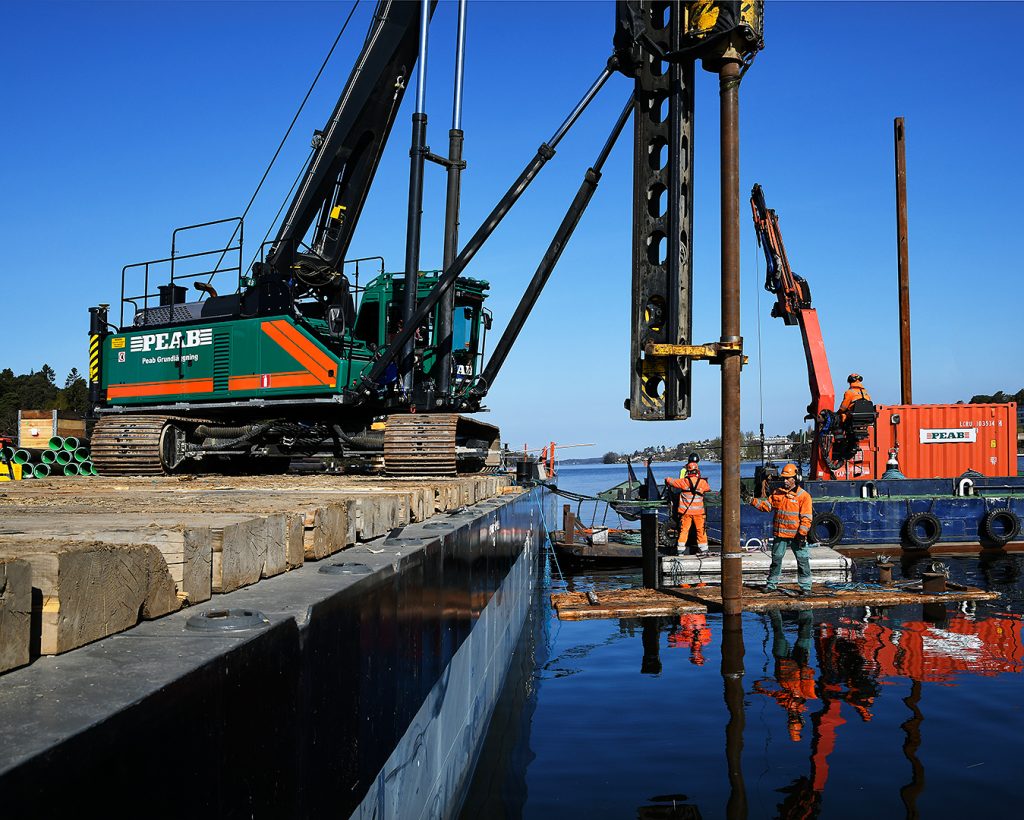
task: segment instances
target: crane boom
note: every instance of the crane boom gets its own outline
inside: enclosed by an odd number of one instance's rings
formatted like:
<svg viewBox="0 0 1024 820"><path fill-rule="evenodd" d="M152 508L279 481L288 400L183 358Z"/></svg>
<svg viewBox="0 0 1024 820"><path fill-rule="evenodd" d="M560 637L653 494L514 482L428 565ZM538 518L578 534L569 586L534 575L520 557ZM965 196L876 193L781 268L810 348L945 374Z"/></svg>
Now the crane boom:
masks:
<svg viewBox="0 0 1024 820"><path fill-rule="evenodd" d="M315 152L282 222L267 261L272 268L286 276L300 254L300 245L316 221L316 228L310 242L316 264L335 271L343 260L386 144L418 55L417 31L420 3L379 0L361 53L330 118L316 140Z"/></svg>
<svg viewBox="0 0 1024 820"><path fill-rule="evenodd" d="M801 331L807 366L811 401L807 408L808 418L818 419L823 410L834 411L835 395L823 337L816 310L811 305L811 294L806 280L795 274L789 264L776 212L766 206L763 190L759 184L755 184L751 194L751 205L758 244L763 249L767 264L765 289L775 295L777 300L771 311L773 317L782 318L787 325L798 325Z"/></svg>

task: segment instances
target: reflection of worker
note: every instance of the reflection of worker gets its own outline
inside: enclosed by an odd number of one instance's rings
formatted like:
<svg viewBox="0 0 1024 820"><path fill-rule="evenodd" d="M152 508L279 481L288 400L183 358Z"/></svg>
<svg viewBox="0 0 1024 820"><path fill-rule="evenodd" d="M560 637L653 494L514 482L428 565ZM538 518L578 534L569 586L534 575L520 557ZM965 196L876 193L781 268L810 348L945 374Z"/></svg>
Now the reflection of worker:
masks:
<svg viewBox="0 0 1024 820"><path fill-rule="evenodd" d="M697 555L703 555L708 553L708 541L706 529L706 518L704 506L704 494L710 491L710 485L700 474L699 463L696 454L692 454L685 468L681 470L679 480L669 477L665 479L665 484L679 490L678 512L680 520L677 547L682 553L685 549L691 526L696 529Z"/></svg>
<svg viewBox="0 0 1024 820"><path fill-rule="evenodd" d="M703 653L703 648L711 642L711 631L707 624L706 615L701 613L685 614L680 616L680 630L671 632L668 637L668 644L673 647L690 646L690 662L695 665L702 665L706 662Z"/></svg>
<svg viewBox="0 0 1024 820"><path fill-rule="evenodd" d="M812 516L812 503L810 495L796 484L797 468L790 462L780 471L785 486L777 488L765 499L766 484L762 482L761 497L751 498L751 505L765 512L774 511L773 531L774 539L770 571L766 586L767 592L777 589L787 547L791 547L796 557L798 569L798 582L801 594L810 594L812 583L806 537L810 529Z"/></svg>
<svg viewBox="0 0 1024 820"><path fill-rule="evenodd" d="M844 394L842 401L837 412L841 421L845 421L849 410L854 402L861 399L871 401L871 397L863 386L863 381L861 376L856 373L851 373L848 377L848 381L849 387Z"/></svg>
<svg viewBox="0 0 1024 820"><path fill-rule="evenodd" d="M813 622L812 612L808 610L800 611L797 616L798 636L795 645L790 646L784 632L781 613L775 609L770 613L773 635L772 653L775 659L774 675L779 689L770 688L762 681L754 682L754 691L773 697L786 710L789 735L794 742L800 741L803 725L803 714L806 709L806 700L817 700L813 669L809 664Z"/></svg>

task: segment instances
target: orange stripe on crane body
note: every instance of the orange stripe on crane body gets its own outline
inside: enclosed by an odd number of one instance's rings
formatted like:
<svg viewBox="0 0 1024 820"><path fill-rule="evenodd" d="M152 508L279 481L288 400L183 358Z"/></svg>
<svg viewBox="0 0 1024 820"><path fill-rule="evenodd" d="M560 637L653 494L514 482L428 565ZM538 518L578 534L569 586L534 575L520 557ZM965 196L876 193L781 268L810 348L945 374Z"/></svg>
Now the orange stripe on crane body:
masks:
<svg viewBox="0 0 1024 820"><path fill-rule="evenodd" d="M310 339L306 336L295 326L284 320L275 320L272 324L276 327L325 370L330 371L336 369L337 361L323 351Z"/></svg>
<svg viewBox="0 0 1024 820"><path fill-rule="evenodd" d="M309 386L320 386L324 383L315 375L307 371L295 371L287 372L230 377L229 382L229 390L238 391ZM269 380L268 386L263 383L264 377Z"/></svg>
<svg viewBox="0 0 1024 820"><path fill-rule="evenodd" d="M336 368L336 362L331 362L316 347L311 351L309 341L287 323L282 320L270 322L264 322L261 329L276 343L298 362L307 369L309 373L318 380L314 383L333 387L336 382L336 376L328 372ZM324 366L325 359L333 367Z"/></svg>
<svg viewBox="0 0 1024 820"><path fill-rule="evenodd" d="M203 379L179 380L129 384L113 384L108 387L107 395L111 398L136 397L214 392L213 378L205 378Z"/></svg>

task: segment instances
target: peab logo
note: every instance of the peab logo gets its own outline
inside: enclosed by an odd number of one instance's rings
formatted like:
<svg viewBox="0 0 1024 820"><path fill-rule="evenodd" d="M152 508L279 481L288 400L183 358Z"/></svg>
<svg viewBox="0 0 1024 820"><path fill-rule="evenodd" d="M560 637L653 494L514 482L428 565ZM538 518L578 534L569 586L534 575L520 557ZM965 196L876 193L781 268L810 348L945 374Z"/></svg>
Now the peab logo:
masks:
<svg viewBox="0 0 1024 820"><path fill-rule="evenodd" d="M925 444L950 443L972 443L976 441L977 430L973 428L958 429L955 428L951 429L920 429L920 443Z"/></svg>
<svg viewBox="0 0 1024 820"><path fill-rule="evenodd" d="M209 345L213 342L213 328L203 328L201 329L192 329L182 332L169 332L132 336L130 342L130 349L132 353L143 352L173 350Z"/></svg>

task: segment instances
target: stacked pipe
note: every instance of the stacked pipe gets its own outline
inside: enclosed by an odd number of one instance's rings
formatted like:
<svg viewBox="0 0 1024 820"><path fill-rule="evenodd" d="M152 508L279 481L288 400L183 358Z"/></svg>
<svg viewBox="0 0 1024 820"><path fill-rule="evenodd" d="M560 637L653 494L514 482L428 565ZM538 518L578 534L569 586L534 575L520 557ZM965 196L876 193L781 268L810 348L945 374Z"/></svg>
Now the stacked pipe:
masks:
<svg viewBox="0 0 1024 820"><path fill-rule="evenodd" d="M83 441L75 437L54 436L49 438L46 449L18 448L8 447L3 448L2 455L22 467L22 478L45 478L51 476L94 476L98 474L92 464L90 450Z"/></svg>

